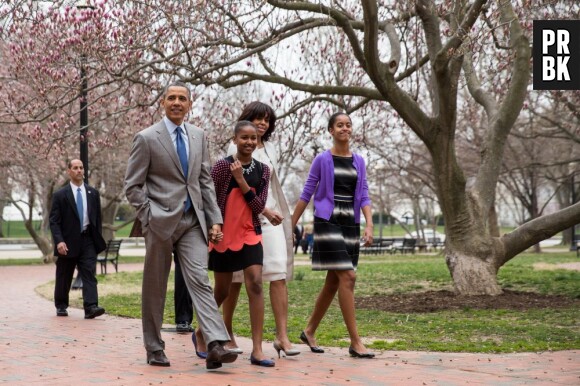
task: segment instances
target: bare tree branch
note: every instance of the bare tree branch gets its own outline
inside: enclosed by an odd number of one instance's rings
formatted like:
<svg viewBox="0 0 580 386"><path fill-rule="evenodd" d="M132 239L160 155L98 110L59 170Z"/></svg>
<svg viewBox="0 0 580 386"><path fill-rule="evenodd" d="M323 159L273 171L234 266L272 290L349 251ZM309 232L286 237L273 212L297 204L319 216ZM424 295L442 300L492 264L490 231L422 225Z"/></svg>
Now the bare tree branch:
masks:
<svg viewBox="0 0 580 386"><path fill-rule="evenodd" d="M580 203L577 203L564 209L552 214L542 216L522 225L512 232L505 235L500 239L504 246L503 258L499 262L501 266L520 253L543 240L550 238L557 233L574 225L580 223Z"/></svg>

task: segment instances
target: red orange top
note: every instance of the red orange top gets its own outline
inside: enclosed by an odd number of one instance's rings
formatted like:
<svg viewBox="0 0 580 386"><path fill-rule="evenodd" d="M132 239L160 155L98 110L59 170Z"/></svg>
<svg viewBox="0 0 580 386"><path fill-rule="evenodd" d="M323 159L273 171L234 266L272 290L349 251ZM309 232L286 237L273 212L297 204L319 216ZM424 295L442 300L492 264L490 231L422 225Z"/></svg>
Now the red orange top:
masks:
<svg viewBox="0 0 580 386"><path fill-rule="evenodd" d="M261 242L262 238L261 234L256 234L253 222L252 210L249 206L240 189L236 187L231 190L226 199L224 222L222 229L224 236L223 240L217 244L210 243L209 251L214 249L218 252L222 253L227 250L236 251L241 250L244 244L250 245L254 245ZM250 189L255 192L255 188Z"/></svg>

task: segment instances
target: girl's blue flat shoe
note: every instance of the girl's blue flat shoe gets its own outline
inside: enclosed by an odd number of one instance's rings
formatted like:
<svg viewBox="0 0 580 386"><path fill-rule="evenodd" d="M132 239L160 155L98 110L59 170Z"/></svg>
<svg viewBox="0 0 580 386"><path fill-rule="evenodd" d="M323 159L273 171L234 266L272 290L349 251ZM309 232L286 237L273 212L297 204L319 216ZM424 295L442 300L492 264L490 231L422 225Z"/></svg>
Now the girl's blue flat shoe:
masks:
<svg viewBox="0 0 580 386"><path fill-rule="evenodd" d="M250 359L250 361L252 365L254 365L266 367L273 367L275 366L275 362L272 360L267 359L259 360L255 359L251 354Z"/></svg>

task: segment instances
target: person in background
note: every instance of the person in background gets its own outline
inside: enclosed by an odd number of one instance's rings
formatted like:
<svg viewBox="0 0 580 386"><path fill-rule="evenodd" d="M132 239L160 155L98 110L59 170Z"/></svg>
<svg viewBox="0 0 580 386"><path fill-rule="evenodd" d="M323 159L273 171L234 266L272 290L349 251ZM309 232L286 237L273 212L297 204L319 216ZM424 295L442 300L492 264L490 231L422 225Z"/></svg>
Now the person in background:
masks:
<svg viewBox="0 0 580 386"><path fill-rule="evenodd" d="M304 254L309 254L310 250L311 239L312 240L313 240L312 233L312 226L307 224L304 228L303 237L301 243L301 247Z"/></svg>
<svg viewBox="0 0 580 386"><path fill-rule="evenodd" d="M54 246L54 253L57 257L56 266L56 276L54 298L57 316L68 316L69 296L75 266L82 281L82 291L85 319L91 319L105 314L105 309L98 306L98 295L96 273L97 254L106 249L106 243L102 236L101 206L99 192L94 188L84 183L84 167L81 160L75 159L68 162L67 171L70 181L53 195L51 210L49 220Z"/></svg>
<svg viewBox="0 0 580 386"><path fill-rule="evenodd" d="M312 256L314 243L314 234L311 228L310 231L307 236L306 239L307 249L307 253L311 256Z"/></svg>
<svg viewBox="0 0 580 386"><path fill-rule="evenodd" d="M294 229L294 254L298 254L298 249L300 245L303 235L304 231L304 227L300 224L297 224L295 228Z"/></svg>
<svg viewBox="0 0 580 386"><path fill-rule="evenodd" d="M375 354L368 352L358 334L355 314L354 291L359 253L360 225L360 211L364 214L366 225L363 238L366 246L371 245L373 237L372 215L364 159L350 150L350 141L352 134L352 121L346 113L336 113L329 118L328 130L334 140L332 148L316 156L311 166L308 177L299 200L292 215L292 225L296 225L314 194L314 245L312 255L312 270L327 270L325 283L317 298L314 309L300 338L315 353L324 353L323 349L317 346L314 336L321 321L337 293L341 310L350 338L349 354L358 358L373 358Z"/></svg>
<svg viewBox="0 0 580 386"><path fill-rule="evenodd" d="M193 308L191 296L189 294L181 268L179 261L175 253L174 256L174 262L175 266L174 277L174 306L175 316L176 332L182 334L190 333L194 331L193 327L191 326L193 319Z"/></svg>
<svg viewBox="0 0 580 386"><path fill-rule="evenodd" d="M238 148L236 154L220 160L212 167L211 174L215 185L217 200L224 222L223 226L224 240L219 244L210 243L209 269L214 271L215 284L214 295L219 307L228 296L234 272L242 270L249 300L249 306L253 348L250 357L250 364L267 367L274 367L274 361L265 358L262 348L264 313L264 304L262 286L262 266L263 262L262 231L258 215L263 212L267 198L270 174L269 167L251 157L257 143L257 129L250 121L241 121L236 124L234 131L234 142Z"/></svg>

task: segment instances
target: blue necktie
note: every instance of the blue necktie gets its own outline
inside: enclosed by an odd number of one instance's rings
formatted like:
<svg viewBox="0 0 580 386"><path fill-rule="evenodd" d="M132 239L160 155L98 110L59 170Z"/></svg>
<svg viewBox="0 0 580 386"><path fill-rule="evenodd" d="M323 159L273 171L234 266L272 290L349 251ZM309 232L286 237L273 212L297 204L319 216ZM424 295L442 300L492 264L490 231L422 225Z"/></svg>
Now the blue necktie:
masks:
<svg viewBox="0 0 580 386"><path fill-rule="evenodd" d="M80 188L77 188L76 202L77 210L79 215L80 225L80 229L81 233L83 231L84 219L83 202L81 190Z"/></svg>
<svg viewBox="0 0 580 386"><path fill-rule="evenodd" d="M188 176L188 161L187 154L184 141L181 135L182 131L181 127L177 126L175 130L176 136L176 144L177 152L182 168L186 181ZM190 208L192 204L188 193L187 198L185 205L184 210L185 213Z"/></svg>

